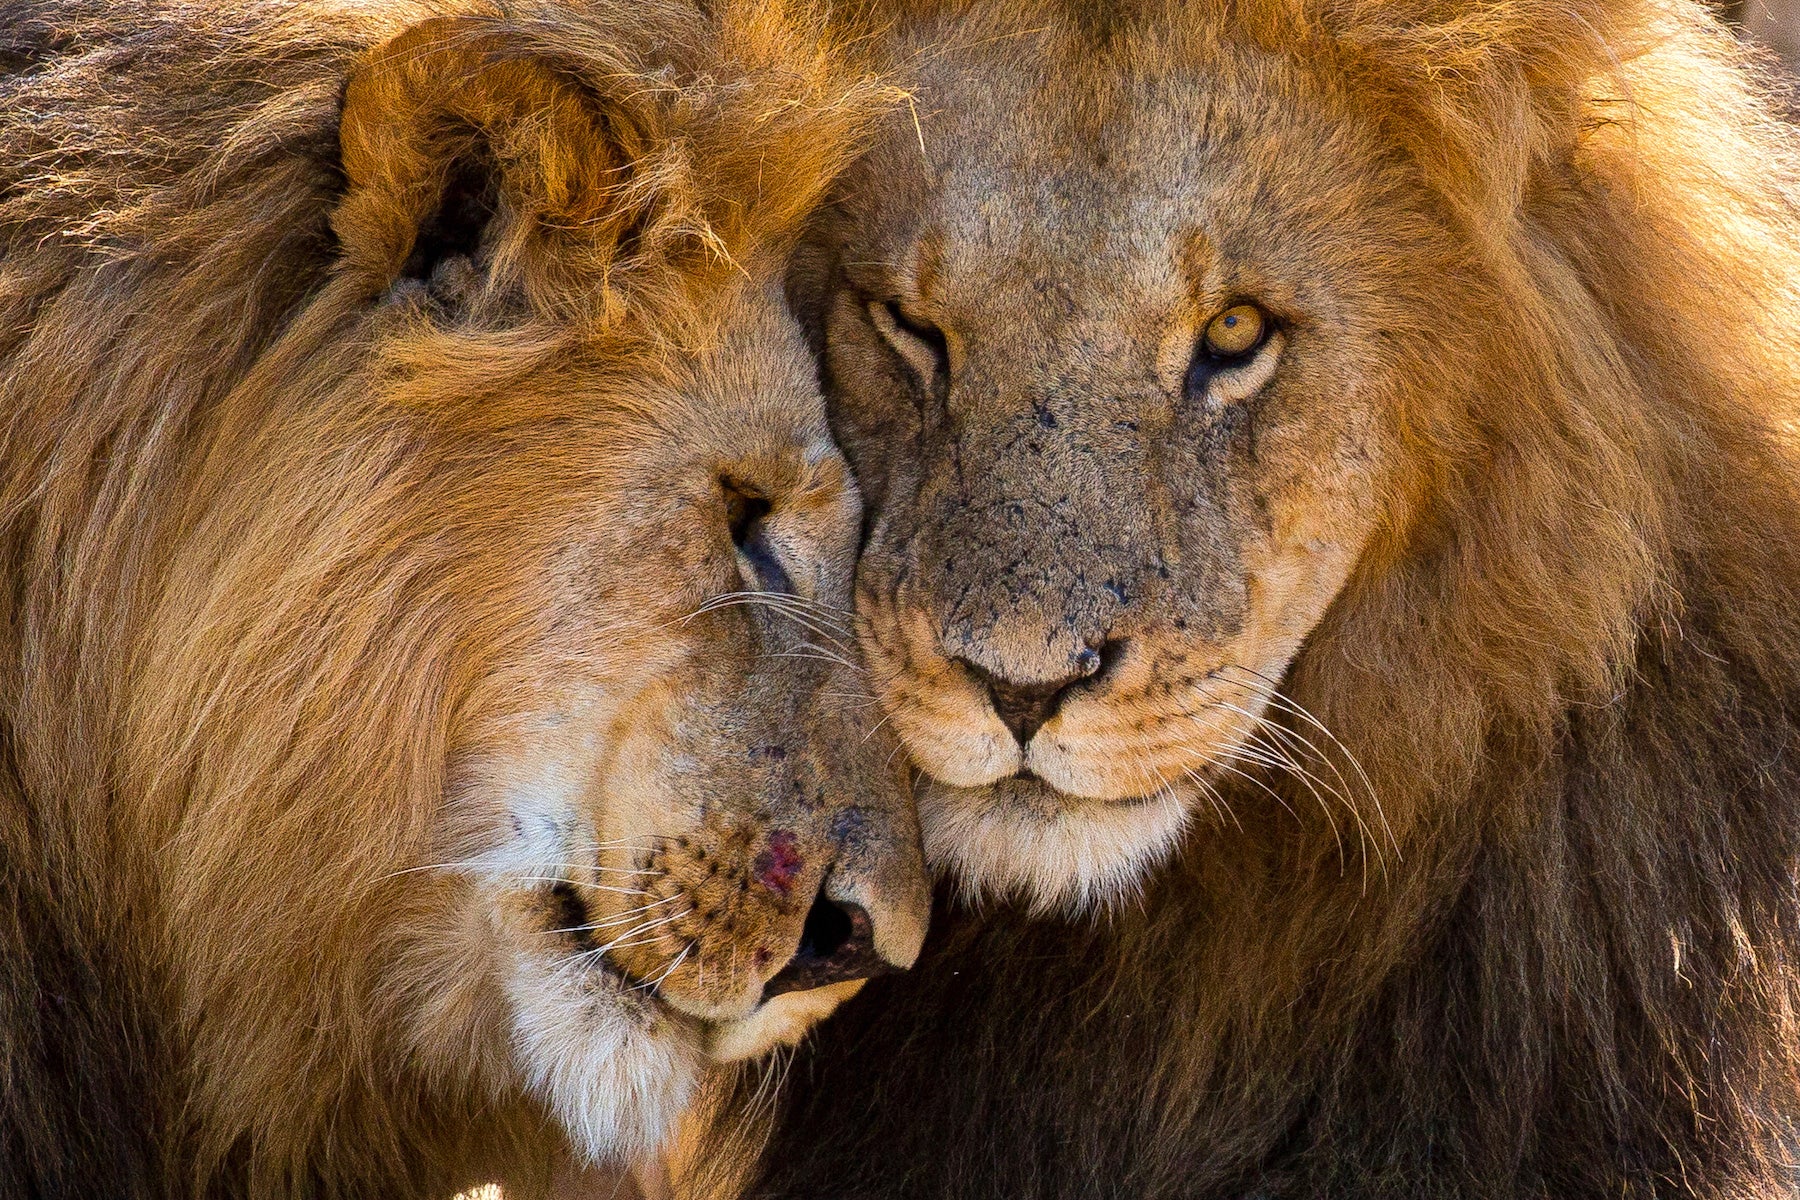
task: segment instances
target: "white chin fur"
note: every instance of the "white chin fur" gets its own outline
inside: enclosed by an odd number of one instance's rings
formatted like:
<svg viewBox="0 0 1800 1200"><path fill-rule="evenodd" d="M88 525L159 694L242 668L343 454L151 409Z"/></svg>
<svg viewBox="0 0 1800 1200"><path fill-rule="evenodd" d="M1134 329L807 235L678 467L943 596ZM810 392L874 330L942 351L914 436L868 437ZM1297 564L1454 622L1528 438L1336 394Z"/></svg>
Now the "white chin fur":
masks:
<svg viewBox="0 0 1800 1200"><path fill-rule="evenodd" d="M920 798L919 811L927 860L933 869L954 879L967 899L1019 897L1040 913L1056 911L1077 915L1136 894L1145 876L1173 852L1191 812L1178 787L1166 789L1155 797L1128 804L1070 800L1054 812L1028 811L1020 805L1000 803L986 790L960 790L931 781Z"/></svg>
<svg viewBox="0 0 1800 1200"><path fill-rule="evenodd" d="M506 984L514 1021L514 1058L527 1084L561 1123L575 1147L594 1165L641 1158L662 1149L691 1102L701 1066L696 1042L656 1005L602 970L570 970L570 965L525 956Z"/></svg>

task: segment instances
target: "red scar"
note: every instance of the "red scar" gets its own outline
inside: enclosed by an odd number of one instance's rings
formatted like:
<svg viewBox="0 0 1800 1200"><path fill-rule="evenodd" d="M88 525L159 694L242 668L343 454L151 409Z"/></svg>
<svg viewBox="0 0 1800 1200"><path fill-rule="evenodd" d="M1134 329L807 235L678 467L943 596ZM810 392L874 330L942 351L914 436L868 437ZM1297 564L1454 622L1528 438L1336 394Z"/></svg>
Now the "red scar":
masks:
<svg viewBox="0 0 1800 1200"><path fill-rule="evenodd" d="M804 859L798 850L796 837L791 831L779 830L770 834L767 848L759 853L753 863L756 879L770 890L784 896L788 895L804 866Z"/></svg>

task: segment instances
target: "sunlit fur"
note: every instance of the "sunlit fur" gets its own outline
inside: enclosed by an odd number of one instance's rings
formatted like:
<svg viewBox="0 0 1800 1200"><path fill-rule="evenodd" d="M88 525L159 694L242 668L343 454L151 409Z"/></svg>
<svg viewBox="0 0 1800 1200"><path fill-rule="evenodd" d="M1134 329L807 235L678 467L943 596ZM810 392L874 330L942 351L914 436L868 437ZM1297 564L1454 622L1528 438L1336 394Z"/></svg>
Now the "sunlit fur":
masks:
<svg viewBox="0 0 1800 1200"><path fill-rule="evenodd" d="M805 15L774 5L627 4L498 11L390 4L124 4L0 4L0 883L0 1193L8 1197L439 1197L499 1177L513 1198L541 1192L556 1161L601 1161L653 1150L684 1107L702 1064L793 1041L854 984L759 1001L793 951L816 893L868 910L876 953L900 967L918 951L928 899L902 763L849 667L846 617L860 506L780 282L796 230L884 95L860 70L842 70ZM730 487L765 500L759 568L733 546Z"/></svg>
<svg viewBox="0 0 1800 1200"><path fill-rule="evenodd" d="M1793 130L1772 117L1741 51L1700 4L1592 0L1257 0L1097 5L984 0L911 12L875 6L914 99L820 222L815 262L796 279L828 367L834 425L860 476L873 529L858 583L871 664L925 769L977 752L924 741L983 733L981 697L942 681L946 641L1015 663L1069 647L1062 621L1111 616L1157 650L1141 681L1216 675L1259 733L1193 733L1192 819L1172 862L1094 918L1034 921L1010 905L942 908L921 967L849 1004L794 1067L786 1122L769 1143L755 1196L1535 1197L1791 1195L1799 1108L1795 1017L1800 748L1800 239ZM1109 801L1057 793L1032 779L927 793L920 813L936 863L965 888L1067 903L1084 895L1074 854L1031 861L1033 830ZM1187 294L1191 325L1242 295L1283 317L1279 362L1254 396L1180 396L1159 364ZM923 395L866 310L890 298L945 331L949 383ZM1117 706L1107 769L1165 753L1177 703ZM1180 583L1107 599L1093 567L1153 561L1180 534ZM1270 553L1301 601L1257 596ZM1156 488L1191 501L1182 522L1156 524ZM1108 715L1105 691L1083 698L1084 721Z"/></svg>

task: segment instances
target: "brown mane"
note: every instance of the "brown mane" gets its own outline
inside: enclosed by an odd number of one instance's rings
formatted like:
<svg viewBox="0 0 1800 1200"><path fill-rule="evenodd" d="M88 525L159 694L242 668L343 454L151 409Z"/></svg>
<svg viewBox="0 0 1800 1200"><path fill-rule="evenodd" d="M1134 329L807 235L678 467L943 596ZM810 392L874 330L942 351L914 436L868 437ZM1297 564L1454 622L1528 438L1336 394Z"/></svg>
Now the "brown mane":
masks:
<svg viewBox="0 0 1800 1200"><path fill-rule="evenodd" d="M1283 689L1327 725L1365 772L1394 838L1337 844L1326 822L1283 819L1247 784L1219 784L1244 827L1198 831L1140 899L1088 924L1037 920L1009 907L971 912L944 896L926 955L911 975L870 988L795 1066L785 1110L749 1194L760 1196L1739 1196L1789 1194L1800 1131L1800 903L1800 498L1794 437L1800 410L1800 247L1795 134L1774 116L1742 51L1698 4L1254 3L1116 6L1103 18L1072 2L877 6L889 19L968 46L1042 39L1080 47L1095 76L1143 54L1196 63L1218 42L1246 42L1296 60L1387 134L1465 234L1469 324L1434 336L1439 358L1414 376L1467 390L1460 423L1403 419L1416 472L1414 520L1383 533L1296 660ZM1270 779L1299 811L1313 803L1293 780Z"/></svg>
<svg viewBox="0 0 1800 1200"><path fill-rule="evenodd" d="M243 548L216 506L235 457L259 452L233 436L366 373L367 320L339 247L371 226L332 222L346 186L339 164L339 101L355 56L441 6L269 3L214 5L45 0L0 8L0 645L0 1195L48 1196L409 1194L441 1183L443 1168L412 1149L487 1138L497 1156L546 1137L542 1111L474 1089L428 1104L429 1077L398 1098L375 1082L406 1053L386 1032L437 1000L383 992L376 964L404 952L380 933L410 901L383 882L424 847L446 783L446 738L480 680L483 629L518 631L518 615L466 580L430 531L396 537L385 521L434 499L432 465L493 453L493 405L450 411L429 448L380 415L323 406L315 445L336 451L329 470L299 464L264 506L289 541ZM779 5L717 18L675 3L604 4L481 11L476 15L566 65L567 78L625 105L648 142L631 166L631 256L593 289L595 266L530 242L506 248L502 322L427 335L379 369L399 410L441 403L444 392L490 397L579 334L629 379L671 376L670 352L709 336L709 298L753 256L781 255L865 121L871 87L840 72ZM193 997L228 995L247 1029L221 1029ZM256 937L208 936L217 912L254 924ZM505 1045L468 1044L462 1057L505 1054ZM495 492L531 486L496 472ZM633 51L606 28L633 30Z"/></svg>

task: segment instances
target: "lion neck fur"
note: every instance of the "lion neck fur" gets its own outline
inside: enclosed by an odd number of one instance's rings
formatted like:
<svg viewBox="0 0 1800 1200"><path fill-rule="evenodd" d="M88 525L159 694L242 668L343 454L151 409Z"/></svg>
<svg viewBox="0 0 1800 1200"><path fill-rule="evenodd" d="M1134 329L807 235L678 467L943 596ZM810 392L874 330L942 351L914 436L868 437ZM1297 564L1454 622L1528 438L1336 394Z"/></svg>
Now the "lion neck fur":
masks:
<svg viewBox="0 0 1800 1200"><path fill-rule="evenodd" d="M0 933L0 1190L10 1195L442 1195L475 1181L470 1163L511 1164L523 1195L543 1186L557 1139L536 1102L419 1067L414 1050L435 1038L478 1065L507 1051L493 1012L446 1012L375 965L403 952L366 932L409 899L382 882L425 845L444 785L450 725L481 674L461 643L479 638L482 616L431 592L442 571L429 537L382 541L374 514L430 481L419 447L367 410L343 410L317 441L345 449L334 478L295 478L268 497L295 542L233 557L234 531L211 516L233 437L301 398L327 396L410 365L366 362L362 300L336 263L337 123L342 82L356 54L438 8L310 3L203 8L70 2L13 6L0 23L0 447L0 644L0 869L10 921ZM638 260L663 264L598 291L517 247L514 279L541 319L471 340L461 389L498 391L568 336L605 337L622 374L670 375L676 349L709 336L707 301L751 254L779 253L844 155L869 98L816 47L796 48L777 8L738 9L728 72L690 9L676 5L586 6L582 22L520 16L518 32L602 80L693 85L682 154L644 157L660 207L636 229ZM233 942L208 933L208 914L222 908L259 915L267 937ZM217 565L214 598L169 595L168 570ZM232 619L181 630L156 628L157 615L194 606ZM636 59L603 29L634 28L669 67ZM430 378L388 397L401 406L430 403Z"/></svg>
<svg viewBox="0 0 1800 1200"><path fill-rule="evenodd" d="M1794 1037L1800 770L1790 744L1800 729L1800 498L1792 439L1800 380L1800 242L1793 135L1768 114L1734 46L1696 5L1239 4L1167 7L1150 1L1094 17L1061 3L871 6L905 61L942 47L1019 45L1017 70L1041 71L1040 40L1079 47L1076 91L1144 56L1196 54L1226 38L1300 58L1391 136L1467 233L1473 324L1432 377L1464 381L1471 398L1458 422L1420 420L1407 430L1418 472L1409 522L1384 532L1295 663L1284 690L1328 726L1368 776L1380 813L1273 778L1287 812L1249 784L1219 784L1230 815L1198 823L1178 861L1136 897L1088 920L1038 922L1006 905L969 911L946 896L928 954L910 977L877 986L831 1025L765 1156L754 1194L862 1196L1045 1196L1776 1194L1789 1188L1800 1052Z"/></svg>

